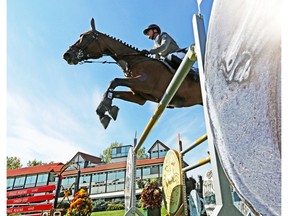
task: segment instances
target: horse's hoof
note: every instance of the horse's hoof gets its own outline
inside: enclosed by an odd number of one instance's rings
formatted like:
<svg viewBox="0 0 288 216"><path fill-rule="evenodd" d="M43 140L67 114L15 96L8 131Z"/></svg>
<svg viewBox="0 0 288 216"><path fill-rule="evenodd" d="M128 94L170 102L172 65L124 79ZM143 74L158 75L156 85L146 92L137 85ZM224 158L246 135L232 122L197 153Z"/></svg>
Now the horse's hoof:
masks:
<svg viewBox="0 0 288 216"><path fill-rule="evenodd" d="M100 119L102 126L103 124L103 126L105 130L108 126L111 119L112 118L107 115L105 115Z"/></svg>
<svg viewBox="0 0 288 216"><path fill-rule="evenodd" d="M119 107L118 107L114 105L113 105L109 111L110 116L114 119L112 120L116 120L117 118L118 113L119 111Z"/></svg>

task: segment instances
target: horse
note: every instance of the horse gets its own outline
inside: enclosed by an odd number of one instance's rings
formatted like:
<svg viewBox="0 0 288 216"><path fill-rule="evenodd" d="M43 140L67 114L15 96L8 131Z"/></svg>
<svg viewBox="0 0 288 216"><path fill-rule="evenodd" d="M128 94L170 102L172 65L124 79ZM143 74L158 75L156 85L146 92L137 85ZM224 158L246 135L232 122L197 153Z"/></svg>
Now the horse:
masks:
<svg viewBox="0 0 288 216"><path fill-rule="evenodd" d="M106 130L112 117L115 121L119 112L119 107L112 105L112 100L115 98L120 99L141 105L143 105L146 101L150 101L158 103L161 99L175 72L161 60L158 60L146 54L142 54L139 49L106 34L100 32L96 30L95 26L94 17L91 20L91 30L85 33L81 34L79 39L64 53L63 58L71 65L77 65L78 63L82 63L90 59L98 59L104 56L109 56L114 59L124 72L125 78L116 78L110 82L107 90L104 94L103 98L96 110L96 112L100 119L101 123ZM202 99L200 83L199 79L195 80L192 76L187 76L176 93L169 104L168 108L181 107L188 107L199 104L202 104ZM124 86L131 89L128 91L116 91L115 88L119 86Z"/></svg>

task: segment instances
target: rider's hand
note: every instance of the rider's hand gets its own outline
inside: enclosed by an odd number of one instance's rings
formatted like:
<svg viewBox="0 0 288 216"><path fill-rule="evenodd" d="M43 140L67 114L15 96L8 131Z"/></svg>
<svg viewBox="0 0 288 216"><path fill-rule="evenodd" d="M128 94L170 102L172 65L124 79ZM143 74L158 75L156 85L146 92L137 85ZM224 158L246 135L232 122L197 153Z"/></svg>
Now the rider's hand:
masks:
<svg viewBox="0 0 288 216"><path fill-rule="evenodd" d="M145 49L144 49L140 51L141 56L142 55L147 55L151 53L147 50Z"/></svg>

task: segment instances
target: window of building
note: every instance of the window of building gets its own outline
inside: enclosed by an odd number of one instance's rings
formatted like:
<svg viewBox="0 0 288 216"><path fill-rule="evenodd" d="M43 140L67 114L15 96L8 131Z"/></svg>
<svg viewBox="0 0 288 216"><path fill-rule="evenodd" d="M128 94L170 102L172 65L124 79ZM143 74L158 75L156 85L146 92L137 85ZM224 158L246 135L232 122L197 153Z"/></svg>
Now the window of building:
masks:
<svg viewBox="0 0 288 216"><path fill-rule="evenodd" d="M107 192L111 192L116 191L116 184L110 183L112 184L108 184L107 187Z"/></svg>
<svg viewBox="0 0 288 216"><path fill-rule="evenodd" d="M13 185L15 178L7 178L6 182L7 190L12 190Z"/></svg>
<svg viewBox="0 0 288 216"><path fill-rule="evenodd" d="M105 193L106 183L104 181L100 182L102 181L98 182L100 181L96 182L92 182L91 185L91 190L90 194L94 194Z"/></svg>
<svg viewBox="0 0 288 216"><path fill-rule="evenodd" d="M116 187L116 191L124 191L124 182L117 182Z"/></svg>
<svg viewBox="0 0 288 216"><path fill-rule="evenodd" d="M125 177L125 171L118 171L116 174L116 179L124 179Z"/></svg>
<svg viewBox="0 0 288 216"><path fill-rule="evenodd" d="M36 186L47 185L48 181L48 173L44 173L46 174L38 174L38 176Z"/></svg>
<svg viewBox="0 0 288 216"><path fill-rule="evenodd" d="M108 172L108 175L107 180L115 180L116 178L116 172Z"/></svg>
<svg viewBox="0 0 288 216"><path fill-rule="evenodd" d="M91 175L81 175L80 178L79 184L79 188L83 187L86 188L88 193L90 193L90 188L89 190L90 183Z"/></svg>
<svg viewBox="0 0 288 216"><path fill-rule="evenodd" d="M30 175L32 176L28 176L26 177L25 188L34 187L35 187L37 176L38 175Z"/></svg>
<svg viewBox="0 0 288 216"><path fill-rule="evenodd" d="M97 186L92 189L91 187L91 194L96 194L94 193L98 194L101 193L105 193L105 185L99 185L101 186ZM94 188L94 192L93 190Z"/></svg>
<svg viewBox="0 0 288 216"><path fill-rule="evenodd" d="M161 150L160 149L159 156L160 157L165 157L167 153L167 150L165 149Z"/></svg>
<svg viewBox="0 0 288 216"><path fill-rule="evenodd" d="M131 146L119 146L121 147L116 147L112 148L112 158L123 157L127 157L129 150Z"/></svg>
<svg viewBox="0 0 288 216"><path fill-rule="evenodd" d="M152 151L151 154L151 158L158 158L159 153L157 152L159 151Z"/></svg>
<svg viewBox="0 0 288 216"><path fill-rule="evenodd" d="M92 175L92 183L101 183L101 182L105 183L106 181L106 173L99 173Z"/></svg>
<svg viewBox="0 0 288 216"><path fill-rule="evenodd" d="M143 176L150 175L150 167L143 167Z"/></svg>
<svg viewBox="0 0 288 216"><path fill-rule="evenodd" d="M17 177L16 176L14 185L13 189L23 188L24 186L25 180L25 176L19 176L21 177Z"/></svg>
<svg viewBox="0 0 288 216"><path fill-rule="evenodd" d="M158 166L152 166L150 170L150 174L158 174Z"/></svg>
<svg viewBox="0 0 288 216"><path fill-rule="evenodd" d="M68 177L63 179L62 180L62 184L65 188L69 188L74 182L75 184L76 178L77 177Z"/></svg>
<svg viewBox="0 0 288 216"><path fill-rule="evenodd" d="M136 177L140 177L141 179L141 168L137 168L136 171Z"/></svg>
<svg viewBox="0 0 288 216"><path fill-rule="evenodd" d="M91 175L81 175L80 178L80 184L85 183L90 183L90 181Z"/></svg>

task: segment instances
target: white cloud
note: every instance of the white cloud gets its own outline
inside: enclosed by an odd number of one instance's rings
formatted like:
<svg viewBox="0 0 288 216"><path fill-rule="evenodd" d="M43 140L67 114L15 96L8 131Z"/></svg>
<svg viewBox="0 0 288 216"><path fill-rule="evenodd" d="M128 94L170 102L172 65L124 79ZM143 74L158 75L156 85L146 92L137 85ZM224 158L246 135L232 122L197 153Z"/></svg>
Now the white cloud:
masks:
<svg viewBox="0 0 288 216"><path fill-rule="evenodd" d="M60 102L51 102L51 100L40 100L37 98L30 99L21 95L14 93L8 93L7 114L8 125L7 130L7 155L20 157L22 162L26 163L29 160L37 159L47 162L52 160L55 161L66 162L62 160L68 160L78 151L88 152L87 145L82 145L87 142L91 142L89 132L91 132L83 122L79 121L79 116L73 115L73 112L68 110L63 107Z"/></svg>

